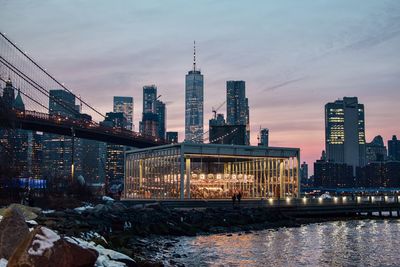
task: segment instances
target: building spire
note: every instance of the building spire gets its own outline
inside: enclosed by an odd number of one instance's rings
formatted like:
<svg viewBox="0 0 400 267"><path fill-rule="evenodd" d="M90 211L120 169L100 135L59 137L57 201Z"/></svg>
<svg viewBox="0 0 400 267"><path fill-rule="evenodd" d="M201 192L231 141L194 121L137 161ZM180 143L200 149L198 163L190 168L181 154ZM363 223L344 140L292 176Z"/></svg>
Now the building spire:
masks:
<svg viewBox="0 0 400 267"><path fill-rule="evenodd" d="M196 49L195 40L194 42L194 46L193 61L193 69L195 72L196 68Z"/></svg>

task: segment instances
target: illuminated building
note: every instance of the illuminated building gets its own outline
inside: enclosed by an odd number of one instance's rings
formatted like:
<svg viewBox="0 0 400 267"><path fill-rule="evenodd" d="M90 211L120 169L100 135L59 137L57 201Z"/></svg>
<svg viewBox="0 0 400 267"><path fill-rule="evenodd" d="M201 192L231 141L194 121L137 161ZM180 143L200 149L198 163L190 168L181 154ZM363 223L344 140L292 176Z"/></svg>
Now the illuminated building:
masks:
<svg viewBox="0 0 400 267"><path fill-rule="evenodd" d="M204 103L204 78L200 70L196 69L195 48L194 53L193 70L189 71L185 78L185 142L203 143L203 137L204 131L203 127L204 121L203 115Z"/></svg>
<svg viewBox="0 0 400 267"><path fill-rule="evenodd" d="M355 175L355 166L364 166L366 162L365 147L365 132L364 109L364 105L358 103L357 97L344 97L343 100L338 100L332 103L327 103L325 106L325 133L327 161L335 163L344 163L350 166L353 166L353 172Z"/></svg>
<svg viewBox="0 0 400 267"><path fill-rule="evenodd" d="M113 183L122 183L123 179L124 169L124 153L127 149L126 146L109 143L107 143L106 148L106 160L105 165L106 169L105 173L106 177L105 182L108 191L108 186ZM101 124L109 127L113 127L126 128L127 124L127 120L123 112L110 112L106 114L106 119Z"/></svg>
<svg viewBox="0 0 400 267"><path fill-rule="evenodd" d="M165 103L157 99L161 96L157 96L157 88L155 85L143 86L143 107L142 120L140 123L140 132L145 135L154 136L165 139L166 123L166 108Z"/></svg>
<svg viewBox="0 0 400 267"><path fill-rule="evenodd" d="M120 96L114 96L113 101L113 112L122 112L125 116L127 120L127 122L126 129L131 130L133 130L133 111L134 113L133 99L132 97Z"/></svg>
<svg viewBox="0 0 400 267"><path fill-rule="evenodd" d="M80 148L79 142L75 139L76 143L74 147L75 153L73 156L72 145L73 142L72 137L46 133L43 133L43 174L49 177L70 178L72 173L72 163L74 160L74 168L80 169L79 159L76 155ZM75 96L71 93L61 89L57 89L49 91L49 115L56 115L68 117L76 117L78 113L75 103Z"/></svg>
<svg viewBox="0 0 400 267"><path fill-rule="evenodd" d="M245 140L246 138L246 145L250 144L250 136L249 115L249 111L248 98L246 98L245 87L245 81L227 81L226 85L227 91L227 98L226 96L227 103L227 117L226 121L227 125L245 125L246 131Z"/></svg>
<svg viewBox="0 0 400 267"><path fill-rule="evenodd" d="M42 145L42 135L39 133L20 129L11 128L7 129L0 129L0 141L2 150L0 153L2 154L1 159L1 164L9 164L16 168L19 177L26 177L39 178L41 175ZM3 104L7 108L12 108L21 111L25 111L25 105L22 98L21 93L18 89L14 88L11 81L7 79L3 92L2 100ZM18 91L16 97L14 91Z"/></svg>
<svg viewBox="0 0 400 267"><path fill-rule="evenodd" d="M168 145L144 149L127 151L125 155L125 180L124 195L125 199L230 199L234 192L241 192L244 198L270 198L298 197L299 187L299 174L300 150L296 148L271 148L247 146L204 144L188 143L184 143Z"/></svg>

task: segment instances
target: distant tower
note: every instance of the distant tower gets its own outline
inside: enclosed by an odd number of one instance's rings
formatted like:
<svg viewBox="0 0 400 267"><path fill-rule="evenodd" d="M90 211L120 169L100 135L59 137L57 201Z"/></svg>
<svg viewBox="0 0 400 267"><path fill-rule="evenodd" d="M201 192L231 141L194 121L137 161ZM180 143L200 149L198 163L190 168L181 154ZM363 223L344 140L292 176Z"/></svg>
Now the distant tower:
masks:
<svg viewBox="0 0 400 267"><path fill-rule="evenodd" d="M246 144L249 145L250 143L250 136L249 115L249 111L248 98L246 98L245 85L245 81L227 81L226 86L227 108L226 123L229 125L246 125Z"/></svg>
<svg viewBox="0 0 400 267"><path fill-rule="evenodd" d="M304 161L301 165L300 170L300 177L301 181L306 181L308 178L308 164L305 162Z"/></svg>
<svg viewBox="0 0 400 267"><path fill-rule="evenodd" d="M261 146L268 147L269 145L269 129L267 128L263 128L265 129L260 129L260 139L259 146Z"/></svg>
<svg viewBox="0 0 400 267"><path fill-rule="evenodd" d="M10 77L6 82L6 85L3 90L3 98L4 106L9 109L12 109L14 104L15 97L15 93L14 88L12 84Z"/></svg>
<svg viewBox="0 0 400 267"><path fill-rule="evenodd" d="M393 135L391 140L388 141L389 158L392 160L400 161L400 140L398 140L396 135Z"/></svg>
<svg viewBox="0 0 400 267"><path fill-rule="evenodd" d="M193 70L189 71L185 79L185 141L188 142L203 143L203 135L204 131L203 127L204 121L203 117L204 101L204 78L200 71L196 69L196 52L195 43L194 43L193 66Z"/></svg>
<svg viewBox="0 0 400 267"><path fill-rule="evenodd" d="M353 166L354 174L356 166L364 166L366 162L365 137L365 126L364 105L358 103L357 97L344 97L343 100L337 100L332 103L327 103L325 106L325 127L327 160L336 163L344 163L350 166Z"/></svg>
<svg viewBox="0 0 400 267"><path fill-rule="evenodd" d="M134 110L133 101L133 97L119 96L114 96L113 101L113 112L122 112L125 116L127 120L127 124L126 129L131 130L133 130L133 114Z"/></svg>
<svg viewBox="0 0 400 267"><path fill-rule="evenodd" d="M158 117L156 111L157 89L158 88L154 85L143 86L143 107L142 120L140 126L140 132L146 135L158 136Z"/></svg>
<svg viewBox="0 0 400 267"><path fill-rule="evenodd" d="M166 104L163 102L159 100L156 100L155 107L155 112L157 115L158 119L157 132L157 136L160 138L165 139L166 137Z"/></svg>

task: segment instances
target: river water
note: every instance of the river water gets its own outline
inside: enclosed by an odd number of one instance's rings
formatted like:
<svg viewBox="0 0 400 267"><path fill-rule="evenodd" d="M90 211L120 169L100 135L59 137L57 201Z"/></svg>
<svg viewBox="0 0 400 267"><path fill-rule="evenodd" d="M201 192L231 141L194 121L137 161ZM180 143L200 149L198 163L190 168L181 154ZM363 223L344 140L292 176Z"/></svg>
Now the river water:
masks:
<svg viewBox="0 0 400 267"><path fill-rule="evenodd" d="M192 237L182 237L171 250L171 255L175 254L172 265L181 264L188 266L312 266L400 266L400 220L392 219L374 220L340 221L310 224L295 228L282 228L275 230L266 230L249 233L242 233L222 234Z"/></svg>

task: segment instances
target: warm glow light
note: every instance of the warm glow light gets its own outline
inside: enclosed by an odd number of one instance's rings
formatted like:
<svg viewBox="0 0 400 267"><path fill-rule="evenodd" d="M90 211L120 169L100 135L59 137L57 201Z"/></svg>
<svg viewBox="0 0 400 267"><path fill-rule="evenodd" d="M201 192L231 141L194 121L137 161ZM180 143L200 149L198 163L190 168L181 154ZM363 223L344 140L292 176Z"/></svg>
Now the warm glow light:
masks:
<svg viewBox="0 0 400 267"><path fill-rule="evenodd" d="M272 205L273 201L273 198L269 198L269 201Z"/></svg>
<svg viewBox="0 0 400 267"><path fill-rule="evenodd" d="M337 197L332 198L334 199L334 203L337 203L338 199Z"/></svg>
<svg viewBox="0 0 400 267"><path fill-rule="evenodd" d="M323 198L321 197L318 198L319 203L322 203L323 202Z"/></svg>
<svg viewBox="0 0 400 267"><path fill-rule="evenodd" d="M286 200L287 203L290 203L291 199L290 197L287 197Z"/></svg>
<svg viewBox="0 0 400 267"><path fill-rule="evenodd" d="M307 198L305 197L303 197L303 202L306 203L307 202Z"/></svg>

